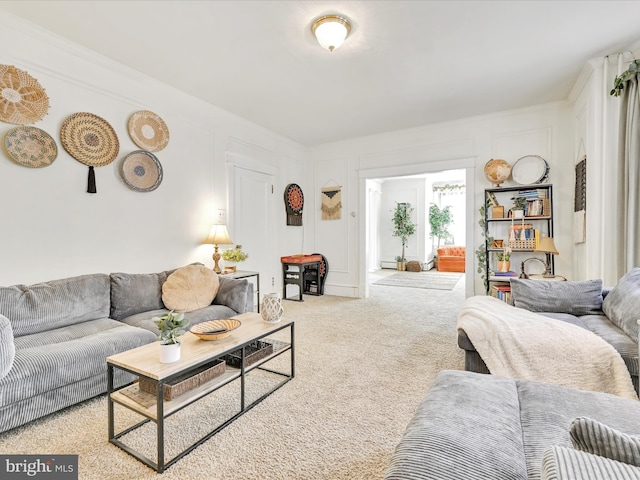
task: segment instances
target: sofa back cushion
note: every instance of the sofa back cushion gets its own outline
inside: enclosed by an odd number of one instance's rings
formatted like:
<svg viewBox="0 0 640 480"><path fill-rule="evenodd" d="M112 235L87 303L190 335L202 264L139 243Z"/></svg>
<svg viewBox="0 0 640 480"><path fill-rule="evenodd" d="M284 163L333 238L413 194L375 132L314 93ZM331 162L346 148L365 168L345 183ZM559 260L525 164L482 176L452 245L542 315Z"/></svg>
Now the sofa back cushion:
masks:
<svg viewBox="0 0 640 480"><path fill-rule="evenodd" d="M618 283L607 295L603 303L602 309L609 319L635 341L638 342L638 327L637 320L640 319L640 267L632 269L620 279Z"/></svg>
<svg viewBox="0 0 640 480"><path fill-rule="evenodd" d="M514 306L535 312L550 312L571 314L577 316L601 313L603 301L601 280L573 281L549 281L511 278L512 297L514 302Z"/></svg>
<svg viewBox="0 0 640 480"><path fill-rule="evenodd" d="M162 286L168 277L174 270L156 273L144 274L112 273L110 276L111 288L111 304L110 317L116 320L120 320L135 314L148 311L161 309L165 307L162 300Z"/></svg>
<svg viewBox="0 0 640 480"><path fill-rule="evenodd" d="M36 333L109 316L110 302L110 288L108 274L91 274L30 285L16 285L8 287L0 287L0 313L10 320L15 337Z"/></svg>

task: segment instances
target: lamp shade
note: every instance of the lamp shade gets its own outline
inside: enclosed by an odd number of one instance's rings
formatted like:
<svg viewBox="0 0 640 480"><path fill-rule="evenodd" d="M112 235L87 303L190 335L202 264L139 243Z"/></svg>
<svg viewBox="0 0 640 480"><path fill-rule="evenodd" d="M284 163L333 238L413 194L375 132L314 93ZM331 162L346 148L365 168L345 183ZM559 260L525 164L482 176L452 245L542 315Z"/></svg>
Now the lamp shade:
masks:
<svg viewBox="0 0 640 480"><path fill-rule="evenodd" d="M555 254L559 254L555 246L554 241L552 237L542 237L539 244L534 251Z"/></svg>
<svg viewBox="0 0 640 480"><path fill-rule="evenodd" d="M329 15L320 17L314 21L311 28L319 43L323 47L331 51L341 46L348 35L351 27L349 21L345 18L335 15Z"/></svg>
<svg viewBox="0 0 640 480"><path fill-rule="evenodd" d="M206 244L212 244L216 245L227 244L231 244L233 243L231 239L227 230L226 225L218 224L212 226L208 236L203 243Z"/></svg>

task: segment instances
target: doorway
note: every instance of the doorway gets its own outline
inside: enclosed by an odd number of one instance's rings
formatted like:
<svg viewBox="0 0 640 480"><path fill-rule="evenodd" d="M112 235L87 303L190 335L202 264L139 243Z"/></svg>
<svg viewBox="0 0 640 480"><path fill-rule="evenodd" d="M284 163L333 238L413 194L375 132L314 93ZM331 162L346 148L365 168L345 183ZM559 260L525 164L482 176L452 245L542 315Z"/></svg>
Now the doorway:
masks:
<svg viewBox="0 0 640 480"><path fill-rule="evenodd" d="M395 256L389 252L400 240L391 238L389 231L392 227L389 203L391 198L395 201L408 202L415 206L416 222L419 226L420 234L411 240L405 256L409 259L414 259L430 267L430 263L435 252L428 222L428 210L430 204L449 200L446 195L442 195L443 187L454 185L464 185L464 194L455 201L458 211L455 221L461 224L452 233L451 238L444 240L469 248L465 258L465 296L472 296L474 287L473 248L475 219L474 210L474 188L475 160L470 158L365 170L360 170L361 196L361 210L365 214L361 216L360 231L365 244L361 252L359 279L360 297L368 297L370 283L380 276L372 273L382 269L393 269L395 265ZM385 198L384 183L388 183L393 194ZM385 237L380 233L386 231Z"/></svg>

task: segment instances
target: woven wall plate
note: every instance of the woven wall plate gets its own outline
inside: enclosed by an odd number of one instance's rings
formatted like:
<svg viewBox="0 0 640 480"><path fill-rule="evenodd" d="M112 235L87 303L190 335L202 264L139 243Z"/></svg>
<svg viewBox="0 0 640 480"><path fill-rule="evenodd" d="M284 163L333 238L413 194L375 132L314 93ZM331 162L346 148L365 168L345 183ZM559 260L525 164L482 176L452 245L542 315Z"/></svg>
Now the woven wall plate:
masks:
<svg viewBox="0 0 640 480"><path fill-rule="evenodd" d="M117 135L111 125L101 117L90 113L82 112L73 114L63 121L60 131L60 139L63 147L73 158L86 165L97 167L108 165L116 159L119 151L119 143Z"/></svg>
<svg viewBox="0 0 640 480"><path fill-rule="evenodd" d="M17 163L26 167L35 168L41 168L51 165L56 158L58 153L57 146L54 139L46 132L38 128L30 126L20 126L11 129L5 134L4 141L4 146L8 156Z"/></svg>
<svg viewBox="0 0 640 480"><path fill-rule="evenodd" d="M7 123L22 125L34 123L42 119L47 113L49 109L49 99L44 90L37 80L26 72L11 65L0 65L0 120Z"/></svg>
<svg viewBox="0 0 640 480"><path fill-rule="evenodd" d="M125 184L131 189L142 192L147 192L155 190L161 184L163 177L163 172L161 164L155 155L149 151L138 150L130 153L121 161L120 168L120 173Z"/></svg>
<svg viewBox="0 0 640 480"><path fill-rule="evenodd" d="M147 151L156 152L165 148L169 141L169 131L164 121L156 114L150 111L143 110L134 113L130 118L128 124L129 132L132 139L137 146Z"/></svg>

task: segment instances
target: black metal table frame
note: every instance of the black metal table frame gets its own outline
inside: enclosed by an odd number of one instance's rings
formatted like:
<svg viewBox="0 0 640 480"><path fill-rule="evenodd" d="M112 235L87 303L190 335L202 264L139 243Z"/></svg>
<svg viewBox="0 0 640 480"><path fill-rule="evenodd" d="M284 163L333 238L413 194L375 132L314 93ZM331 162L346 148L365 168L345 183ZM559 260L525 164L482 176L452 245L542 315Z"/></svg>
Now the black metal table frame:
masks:
<svg viewBox="0 0 640 480"><path fill-rule="evenodd" d="M156 421L157 439L157 463L118 440L123 436L153 420L149 417L117 434L115 433L114 416L114 403L120 403L111 398L114 391L114 367L141 377L139 373L117 365L107 364L108 434L110 443L114 444L157 472L161 473L196 448L241 416L295 377L295 354L294 321L266 334L255 337L244 343L230 348L220 352L220 357L241 349L241 367L237 376L231 377L211 391L196 397L181 407L165 417L163 410L164 406L164 384L176 377L184 374L185 370L157 381L157 417ZM241 401L240 411L229 418L203 437L168 461L164 457L164 420L182 409L215 392L224 386L239 379L241 383ZM249 367L245 367L246 347L256 341L274 334L286 328L290 328L290 344L264 359L257 361ZM248 372L255 368L285 377L283 381L251 403L246 406L245 397L245 379ZM281 372L266 368L259 367L287 351L291 351L290 373ZM185 371L191 371L211 361L214 358L208 358ZM123 408L130 408L123 404Z"/></svg>

